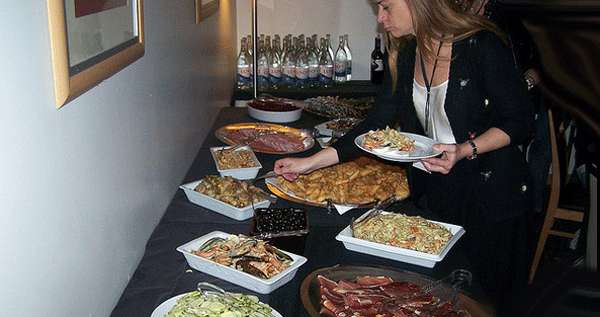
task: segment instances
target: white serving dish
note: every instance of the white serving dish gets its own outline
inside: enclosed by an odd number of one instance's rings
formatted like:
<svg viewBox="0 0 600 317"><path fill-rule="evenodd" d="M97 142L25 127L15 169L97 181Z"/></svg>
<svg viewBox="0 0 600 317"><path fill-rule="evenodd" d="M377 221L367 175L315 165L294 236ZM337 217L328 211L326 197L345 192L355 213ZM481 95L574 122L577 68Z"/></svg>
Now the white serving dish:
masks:
<svg viewBox="0 0 600 317"><path fill-rule="evenodd" d="M437 262L441 262L452 247L465 232L462 227L455 225L428 220L447 228L453 235L444 248L440 253L436 255L398 247L388 245L369 241L353 237L351 227L347 226L336 236L336 240L343 242L346 249L375 256L386 258L393 260L412 264L429 268L433 268ZM367 215L369 211L356 220L358 221ZM385 214L388 212L382 212Z"/></svg>
<svg viewBox="0 0 600 317"><path fill-rule="evenodd" d="M201 180L182 185L180 187L185 193L189 201L195 204L216 212L233 219L240 221L246 220L253 217L255 208L265 208L269 207L271 202L268 199L243 208L239 208L208 196L194 190L201 181Z"/></svg>
<svg viewBox="0 0 600 317"><path fill-rule="evenodd" d="M293 279L298 270L307 260L306 258L295 254L283 251L293 259L292 264L286 269L277 275L267 279L262 279L252 275L212 261L193 254L193 251L198 249L208 240L216 237L227 238L230 234L219 231L215 231L210 233L185 244L177 248L177 251L183 253L189 265L194 269L262 294L268 294Z"/></svg>
<svg viewBox="0 0 600 317"><path fill-rule="evenodd" d="M263 121L277 123L284 123L293 122L299 120L301 116L302 112L302 108L290 111L267 111L258 109L248 105L248 114L253 118Z"/></svg>
<svg viewBox="0 0 600 317"><path fill-rule="evenodd" d="M262 167L255 154L252 150L250 146L244 146L235 150L238 151L243 150L250 151L255 167L242 168L228 169L221 169L218 164L215 153L217 151L229 148L232 146L228 146L226 147L211 147L210 151L218 171L222 177L226 176L230 176L237 179L242 180L253 179L257 176L259 171Z"/></svg>
<svg viewBox="0 0 600 317"><path fill-rule="evenodd" d="M167 300L162 303L152 312L151 317L165 317L169 312L176 304L178 300L182 297L190 293L185 293L173 297ZM282 317L282 315L274 309L272 311L271 317Z"/></svg>

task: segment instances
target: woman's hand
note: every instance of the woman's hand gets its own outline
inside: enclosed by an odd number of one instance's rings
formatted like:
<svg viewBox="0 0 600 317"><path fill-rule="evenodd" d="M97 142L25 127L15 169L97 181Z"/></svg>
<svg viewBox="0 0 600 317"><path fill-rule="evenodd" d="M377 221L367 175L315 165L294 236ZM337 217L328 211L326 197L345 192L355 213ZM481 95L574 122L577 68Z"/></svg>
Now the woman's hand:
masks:
<svg viewBox="0 0 600 317"><path fill-rule="evenodd" d="M278 175L282 175L286 179L290 181L297 179L300 174L304 174L312 171L312 166L311 157L305 158L287 158L281 159L276 161L274 165L274 172Z"/></svg>
<svg viewBox="0 0 600 317"><path fill-rule="evenodd" d="M437 151L442 151L441 157L437 158L430 158L422 160L422 162L426 169L431 172L438 172L444 174L448 174L456 163L457 162L467 156L464 150L464 145L450 144L433 144L433 149Z"/></svg>

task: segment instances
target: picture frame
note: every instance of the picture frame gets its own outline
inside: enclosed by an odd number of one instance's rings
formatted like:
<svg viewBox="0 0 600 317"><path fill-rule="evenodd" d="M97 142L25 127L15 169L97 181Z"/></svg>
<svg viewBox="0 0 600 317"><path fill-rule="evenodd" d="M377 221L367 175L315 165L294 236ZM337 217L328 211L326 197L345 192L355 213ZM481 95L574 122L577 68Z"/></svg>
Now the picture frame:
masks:
<svg viewBox="0 0 600 317"><path fill-rule="evenodd" d="M196 16L196 23L198 24L205 19L218 11L219 7L219 0L195 0Z"/></svg>
<svg viewBox="0 0 600 317"><path fill-rule="evenodd" d="M143 0L47 0L55 97L56 108L60 108L69 102L113 75L143 56L144 52L144 33Z"/></svg>

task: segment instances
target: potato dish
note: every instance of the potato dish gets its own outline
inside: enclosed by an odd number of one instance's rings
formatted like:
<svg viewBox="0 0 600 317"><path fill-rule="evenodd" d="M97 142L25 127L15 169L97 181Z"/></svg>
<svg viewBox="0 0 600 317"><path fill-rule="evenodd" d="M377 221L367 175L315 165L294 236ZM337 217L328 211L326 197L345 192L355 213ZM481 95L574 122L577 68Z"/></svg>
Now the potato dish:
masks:
<svg viewBox="0 0 600 317"><path fill-rule="evenodd" d="M315 203L323 203L330 199L333 203L359 205L387 199L393 195L400 199L408 197L409 189L405 171L401 167L387 165L373 159L362 157L357 160L318 170L306 175L302 175L292 182L287 180L280 176L277 180L281 188L287 193L304 200Z"/></svg>
<svg viewBox="0 0 600 317"><path fill-rule="evenodd" d="M360 239L418 251L433 254L439 254L447 244L452 237L451 233L447 228L418 216L407 216L402 214L390 213L383 213L357 223L353 227L353 236Z"/></svg>
<svg viewBox="0 0 600 317"><path fill-rule="evenodd" d="M213 152L217 165L220 170L257 167L258 166L254 155L251 151L242 149L234 150L222 149L224 150L216 150Z"/></svg>
<svg viewBox="0 0 600 317"><path fill-rule="evenodd" d="M242 181L237 180L229 176L222 177L210 175L203 178L202 180L194 190L208 196L221 201L238 208L245 208L253 203L257 203L266 200L266 193L254 186Z"/></svg>

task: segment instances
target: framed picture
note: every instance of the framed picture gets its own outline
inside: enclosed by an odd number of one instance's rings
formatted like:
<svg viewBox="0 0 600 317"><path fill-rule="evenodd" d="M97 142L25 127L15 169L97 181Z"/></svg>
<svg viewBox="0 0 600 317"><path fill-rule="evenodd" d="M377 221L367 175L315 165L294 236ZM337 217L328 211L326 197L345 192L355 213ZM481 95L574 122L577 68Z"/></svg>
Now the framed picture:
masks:
<svg viewBox="0 0 600 317"><path fill-rule="evenodd" d="M49 24L50 32L56 107L59 108L143 56L144 52L143 9L143 0L48 0Z"/></svg>
<svg viewBox="0 0 600 317"><path fill-rule="evenodd" d="M195 0L196 12L196 23L199 24L200 22L208 17L218 11L219 7L219 0Z"/></svg>

